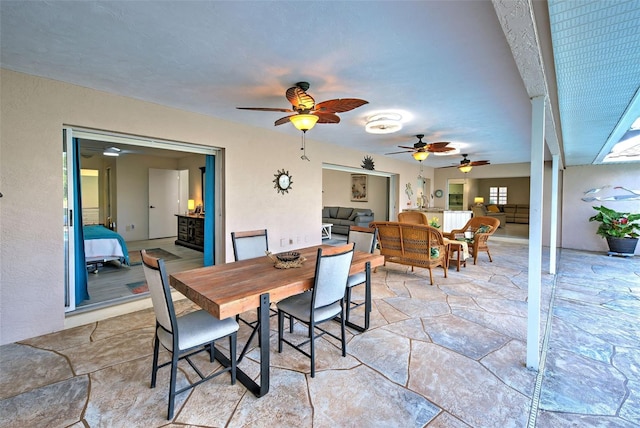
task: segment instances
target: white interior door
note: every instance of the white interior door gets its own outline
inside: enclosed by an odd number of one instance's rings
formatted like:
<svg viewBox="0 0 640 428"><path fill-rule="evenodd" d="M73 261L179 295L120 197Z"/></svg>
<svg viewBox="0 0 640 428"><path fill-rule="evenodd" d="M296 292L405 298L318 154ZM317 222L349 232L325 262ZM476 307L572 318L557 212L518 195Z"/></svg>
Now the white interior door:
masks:
<svg viewBox="0 0 640 428"><path fill-rule="evenodd" d="M180 172L176 170L171 170L157 169L149 168L149 239L163 238L177 236L177 221L175 214L179 214L180 204L179 198L180 190Z"/></svg>

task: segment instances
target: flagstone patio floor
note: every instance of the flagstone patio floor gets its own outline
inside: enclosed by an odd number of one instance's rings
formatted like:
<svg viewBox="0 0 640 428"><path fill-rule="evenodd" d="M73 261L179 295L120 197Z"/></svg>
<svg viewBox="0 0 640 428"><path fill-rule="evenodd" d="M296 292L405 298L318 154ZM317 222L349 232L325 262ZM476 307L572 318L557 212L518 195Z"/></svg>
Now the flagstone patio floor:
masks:
<svg viewBox="0 0 640 428"><path fill-rule="evenodd" d="M640 258L622 258L571 250L560 250L557 276L542 273L541 359L539 372L526 368L528 247L519 243L491 241L493 263L482 253L476 266L471 261L458 272L451 267L445 279L441 268L434 271L435 286L429 285L429 271L390 264L373 273L373 307L371 328L364 333L348 332L347 356L342 358L337 342L323 338L317 341L315 379L309 376L309 359L287 347L278 354L275 317L271 326L271 392L258 399L238 383L232 386L226 374L178 396L174 419L167 422L168 369L161 369L156 389L149 388L155 318L151 308L0 347L0 427L198 426L207 427L627 427L640 427ZM257 376L256 349L240 363L243 370ZM186 363L179 370L180 383L195 376ZM195 308L185 299L175 303L179 313ZM197 363L208 371L217 368L204 355ZM249 336L244 325L239 332L239 348ZM548 257L544 256L543 271L548 271Z"/></svg>

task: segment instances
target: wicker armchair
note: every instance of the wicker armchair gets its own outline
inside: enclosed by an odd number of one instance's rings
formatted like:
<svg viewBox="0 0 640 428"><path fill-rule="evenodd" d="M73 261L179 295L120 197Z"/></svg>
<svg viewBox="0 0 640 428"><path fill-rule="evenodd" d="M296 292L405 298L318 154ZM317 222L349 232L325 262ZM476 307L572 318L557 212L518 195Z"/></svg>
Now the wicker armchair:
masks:
<svg viewBox="0 0 640 428"><path fill-rule="evenodd" d="M490 236L496 231L500 224L500 219L493 217L479 216L477 217L472 217L465 225L462 229L455 229L444 235L449 239L455 239L456 234L463 234L466 232L473 232L474 236L471 242L468 242L470 254L474 257L474 265L477 264L477 259L479 251L486 251L490 262L492 262L490 251L487 242ZM478 229L483 226L490 226L490 230L487 232L478 232Z"/></svg>
<svg viewBox="0 0 640 428"><path fill-rule="evenodd" d="M380 247L380 254L385 257L385 262L392 262L412 266L412 272L415 266L429 269L431 285L433 285L432 269L439 266L443 267L445 279L447 277L448 259L448 249L444 242L441 232L437 229L427 225L420 225L396 222L371 222L370 227L378 229L378 240Z"/></svg>
<svg viewBox="0 0 640 428"><path fill-rule="evenodd" d="M427 216L425 213L418 211L406 211L398 213L398 222L402 223L421 224L427 225L429 224Z"/></svg>

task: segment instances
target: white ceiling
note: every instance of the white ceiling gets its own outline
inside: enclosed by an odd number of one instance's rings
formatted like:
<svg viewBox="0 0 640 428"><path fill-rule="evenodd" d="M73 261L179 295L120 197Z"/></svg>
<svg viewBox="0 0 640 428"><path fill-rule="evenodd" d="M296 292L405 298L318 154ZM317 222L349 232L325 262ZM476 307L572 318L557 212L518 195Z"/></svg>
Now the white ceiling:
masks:
<svg viewBox="0 0 640 428"><path fill-rule="evenodd" d="M183 2L173 1L1 1L0 6L0 61L1 67L273 130L274 121L287 114L238 110L234 107L290 107L283 93L298 81L308 81L316 102L337 98L363 98L370 104L342 114L340 124L319 124L308 133L308 138L362 150L375 158L417 141L414 134L425 134L424 142L451 141L473 160L488 159L494 164L530 161L531 89L517 67L519 43L508 43L502 26L518 34L527 34L500 4L510 6L529 3L510 0L482 1L371 2L361 1L250 2L212 1ZM559 97L561 116L557 128L566 134L557 138L564 146L564 165L592 164L616 128L627 126L619 123L638 89L640 56L640 32L628 22L640 18L638 0L601 3L602 8L585 7L593 1L561 2L551 1L555 53L564 60L557 64L560 93L549 96L552 103ZM364 132L366 118L380 111L401 111L408 117L403 129L396 134L372 135ZM462 157L429 157L424 164L436 167L456 164ZM550 38L545 4L538 20L539 38ZM609 38L605 35L626 21L627 31ZM299 133L289 123L275 129L293 135ZM553 64L546 64L547 76L555 89ZM600 23L604 12L607 23L592 35L593 22ZM409 154L398 154L393 157L413 161ZM625 67L625 73L614 72Z"/></svg>

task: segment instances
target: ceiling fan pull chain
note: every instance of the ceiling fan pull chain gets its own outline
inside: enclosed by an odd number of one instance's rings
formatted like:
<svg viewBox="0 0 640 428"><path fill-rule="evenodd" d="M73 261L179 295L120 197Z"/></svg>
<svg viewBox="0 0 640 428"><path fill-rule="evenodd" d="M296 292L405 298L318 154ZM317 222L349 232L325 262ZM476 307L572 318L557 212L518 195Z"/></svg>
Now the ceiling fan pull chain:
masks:
<svg viewBox="0 0 640 428"><path fill-rule="evenodd" d="M306 160L309 161L311 160L306 156L306 137L305 139L306 133L307 132L303 131L302 136L302 145L301 150L303 151L303 155L301 157L302 160Z"/></svg>

